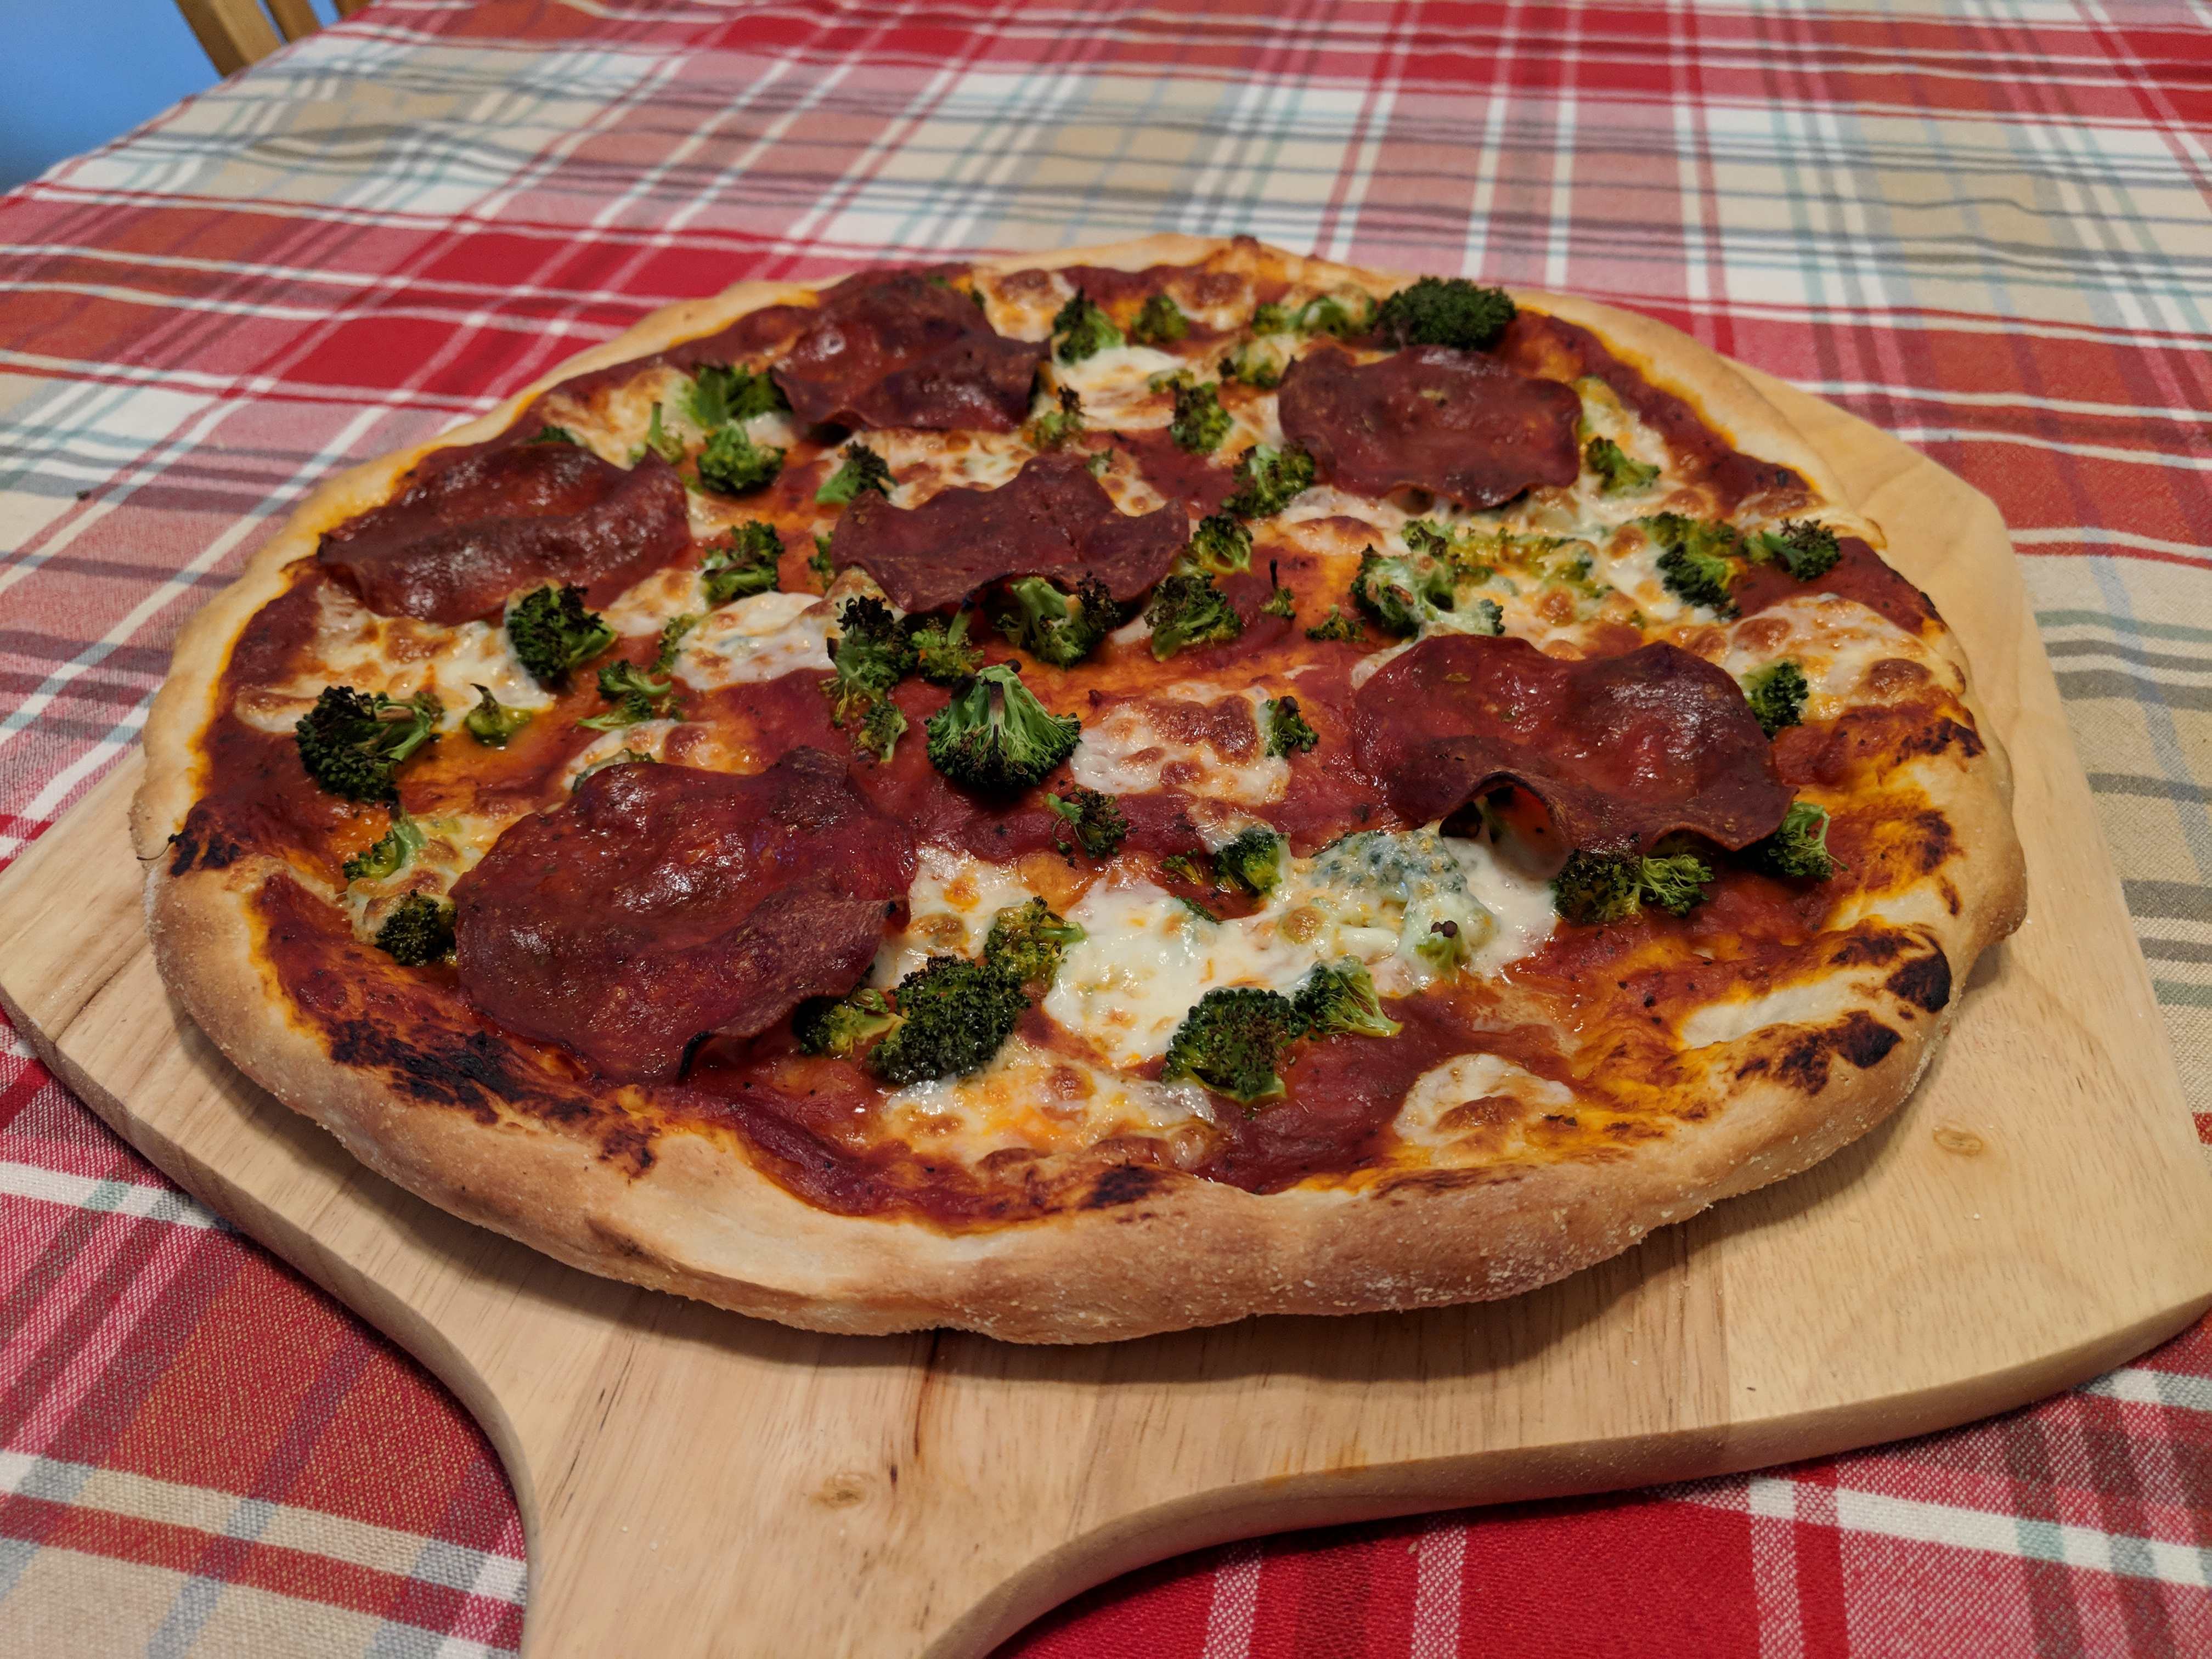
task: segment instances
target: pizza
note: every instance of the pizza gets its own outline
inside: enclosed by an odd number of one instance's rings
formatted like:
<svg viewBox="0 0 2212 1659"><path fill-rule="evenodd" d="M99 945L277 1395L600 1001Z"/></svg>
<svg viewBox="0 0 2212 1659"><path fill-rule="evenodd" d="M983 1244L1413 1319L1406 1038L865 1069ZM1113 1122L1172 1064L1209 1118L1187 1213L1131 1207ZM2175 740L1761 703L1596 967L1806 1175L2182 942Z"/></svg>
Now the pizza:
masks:
<svg viewBox="0 0 2212 1659"><path fill-rule="evenodd" d="M661 311L459 430L328 480L185 631L150 719L134 822L155 953L173 996L238 1066L377 1171L436 1204L584 1268L811 1328L863 1333L951 1326L1024 1341L1093 1341L1271 1314L1412 1309L1522 1293L1827 1156L1898 1108L1936 1054L1976 956L2019 924L2025 889L2003 752L1978 714L1960 647L1796 430L1727 362L1650 319L1563 296L1371 272L1237 240L1164 236L1115 246L736 288Z"/></svg>

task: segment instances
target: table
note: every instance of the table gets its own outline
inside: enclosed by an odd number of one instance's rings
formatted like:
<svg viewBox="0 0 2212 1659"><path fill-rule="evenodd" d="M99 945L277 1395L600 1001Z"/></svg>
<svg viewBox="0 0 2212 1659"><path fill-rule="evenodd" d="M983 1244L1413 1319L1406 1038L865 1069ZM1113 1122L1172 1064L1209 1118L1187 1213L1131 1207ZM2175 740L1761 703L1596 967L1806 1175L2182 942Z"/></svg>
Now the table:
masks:
<svg viewBox="0 0 2212 1659"><path fill-rule="evenodd" d="M1875 0L1864 8L1174 0L836 0L740 5L386 0L0 201L0 855L35 839L134 742L174 633L322 473L432 434L655 307L750 276L805 277L870 260L1110 240L1152 229L1237 230L1359 263L1560 288L1638 307L1891 429L1995 497L2011 526L2201 1128L2212 1127L2212 69L2202 9L2115 0ZM477 1655L515 1648L526 1600L525 1546L490 1449L437 1384L376 1334L164 1182L66 1095L10 1034L0 1049L0 1650L44 1653ZM1697 1652L1703 1655L2191 1653L2212 1650L2212 1334L2203 1326L2140 1362L2027 1412L1920 1441L1743 1478L1268 1540L1166 1563L1091 1594L1012 1642L1004 1659Z"/></svg>

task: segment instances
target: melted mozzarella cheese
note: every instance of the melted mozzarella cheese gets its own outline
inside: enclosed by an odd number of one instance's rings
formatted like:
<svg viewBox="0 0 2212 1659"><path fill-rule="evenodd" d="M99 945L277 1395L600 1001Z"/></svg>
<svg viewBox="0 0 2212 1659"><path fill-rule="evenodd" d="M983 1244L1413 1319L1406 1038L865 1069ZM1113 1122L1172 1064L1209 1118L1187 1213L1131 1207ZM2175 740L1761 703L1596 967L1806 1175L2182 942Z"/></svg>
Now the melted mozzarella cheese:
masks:
<svg viewBox="0 0 2212 1659"><path fill-rule="evenodd" d="M1129 430L1165 426L1172 415L1172 396L1151 386L1152 376L1188 369L1183 358L1146 346L1126 345L1107 349L1071 365L1053 358L1052 371L1058 384L1072 388L1080 396L1086 425Z"/></svg>
<svg viewBox="0 0 2212 1659"><path fill-rule="evenodd" d="M886 988L923 965L932 955L952 954L972 957L980 955L994 920L1000 909L1022 905L1035 895L1012 870L942 846L923 845L917 855L917 869L908 896L908 921L900 933L887 935L878 953L870 982Z"/></svg>
<svg viewBox="0 0 2212 1659"><path fill-rule="evenodd" d="M1448 1150L1467 1133L1451 1121L1451 1115L1464 1104L1502 1096L1519 1103L1524 1115L1568 1109L1576 1098L1571 1090L1493 1054L1479 1054L1457 1056L1418 1078L1405 1097L1394 1126L1404 1140L1437 1151Z"/></svg>
<svg viewBox="0 0 2212 1659"><path fill-rule="evenodd" d="M1145 793L1163 787L1163 774L1173 768L1175 786L1190 794L1249 807L1280 801L1287 790L1291 770L1286 759L1267 755L1256 738L1267 694L1257 688L1227 695L1243 697L1252 703L1255 737L1251 755L1241 760L1224 755L1210 743L1184 741L1162 732L1142 702L1121 702L1084 728L1070 763L1077 784L1112 794ZM1222 698L1214 688L1195 681L1165 687L1160 697L1211 705Z"/></svg>
<svg viewBox="0 0 2212 1659"><path fill-rule="evenodd" d="M1168 1134L1172 1157L1177 1128L1195 1129L1212 1121L1212 1108L1203 1091L1191 1085L1170 1085L1130 1077L1041 1048L1015 1036L987 1071L969 1076L939 1079L898 1091L879 1108L887 1131L920 1149L939 1149L970 1164L1003 1150L1045 1152L1091 1146L1116 1133ZM1204 1144L1193 1137L1188 1149L1195 1156Z"/></svg>
<svg viewBox="0 0 2212 1659"><path fill-rule="evenodd" d="M684 684L701 690L772 679L799 668L823 669L828 666L828 641L833 623L831 606L816 595L772 591L746 597L709 613L682 642L674 672Z"/></svg>
<svg viewBox="0 0 2212 1659"><path fill-rule="evenodd" d="M1815 592L1794 596L1728 627L1717 664L1739 680L1785 657L1796 661L1807 676L1809 690L1806 718L1817 720L1832 717L1848 705L1887 700L1887 694L1869 681L1875 665L1905 661L1922 666L1938 687L1955 692L1963 687L1957 670L1941 653L1868 607L1837 595Z"/></svg>

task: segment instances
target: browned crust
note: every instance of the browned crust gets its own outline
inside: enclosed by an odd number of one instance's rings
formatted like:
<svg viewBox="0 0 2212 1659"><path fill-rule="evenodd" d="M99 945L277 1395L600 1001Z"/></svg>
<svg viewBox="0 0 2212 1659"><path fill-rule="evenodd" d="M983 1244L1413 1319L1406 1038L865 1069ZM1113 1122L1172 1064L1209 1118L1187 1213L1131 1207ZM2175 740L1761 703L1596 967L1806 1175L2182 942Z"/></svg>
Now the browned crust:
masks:
<svg viewBox="0 0 2212 1659"><path fill-rule="evenodd" d="M1837 975L1826 1015L1699 1050L1719 1110L1606 1161L1386 1180L1359 1188L1296 1189L1264 1196L1196 1179L1176 1178L1133 1199L990 1231L949 1233L914 1219L845 1217L812 1207L759 1173L733 1141L702 1132L664 1135L642 1175L605 1159L594 1140L519 1115L487 1126L467 1114L414 1102L373 1070L337 1066L312 1029L295 1018L258 950L251 896L276 862L260 858L173 878L158 854L198 793L196 744L235 636L325 526L376 501L425 449L494 434L544 385L713 331L760 305L807 300L811 289L748 283L713 299L669 307L436 442L354 468L317 489L230 587L188 624L147 727L148 777L133 805L133 834L149 872L149 931L164 980L227 1055L270 1092L330 1129L363 1163L431 1201L584 1268L814 1329L868 1334L948 1325L1021 1341L1097 1341L1272 1313L1341 1313L1429 1306L1513 1295L1573 1273L1719 1200L1807 1169L1878 1123L1904 1101L1934 1055L1957 1002L1933 1014L1886 986L1881 968ZM1980 952L2019 925L2026 889L2002 753L1984 727L1985 755L1932 757L1907 769L1974 852L1880 903L1881 915L1941 947L1960 989ZM1685 396L1742 448L1792 465L1836 501L1833 477L1778 410L1713 353L1648 318L1534 293L1525 301L1591 326L1657 382ZM1226 243L1174 235L990 263L1003 270L1079 262L1132 268L1206 258ZM1887 1052L1859 1066L1847 1036L1870 1018L1897 1036ZM1312 280L1393 287L1391 277L1307 261ZM1822 1086L1789 1057L1821 1056Z"/></svg>

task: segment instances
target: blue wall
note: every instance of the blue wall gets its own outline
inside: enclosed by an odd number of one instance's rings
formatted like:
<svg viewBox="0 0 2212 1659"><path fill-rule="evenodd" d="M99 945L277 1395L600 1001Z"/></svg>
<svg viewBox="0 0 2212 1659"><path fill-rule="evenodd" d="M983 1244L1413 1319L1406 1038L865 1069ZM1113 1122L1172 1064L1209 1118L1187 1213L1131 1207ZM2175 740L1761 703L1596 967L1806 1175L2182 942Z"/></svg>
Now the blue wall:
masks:
<svg viewBox="0 0 2212 1659"><path fill-rule="evenodd" d="M215 84L218 77L173 0L0 0L0 189L20 183L60 160L112 139L189 94Z"/></svg>

